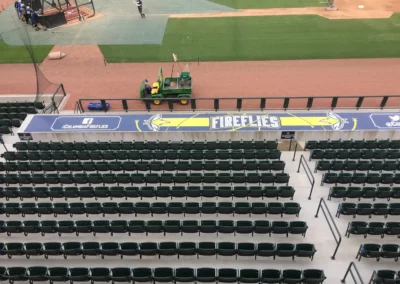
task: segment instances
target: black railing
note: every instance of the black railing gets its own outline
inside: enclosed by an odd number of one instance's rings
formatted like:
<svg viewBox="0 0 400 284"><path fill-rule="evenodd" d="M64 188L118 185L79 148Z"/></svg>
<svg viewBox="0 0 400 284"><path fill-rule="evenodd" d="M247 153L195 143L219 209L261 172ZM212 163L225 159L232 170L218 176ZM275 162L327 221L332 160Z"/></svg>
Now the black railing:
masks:
<svg viewBox="0 0 400 284"><path fill-rule="evenodd" d="M311 198L315 183L315 179L310 169L306 160L302 154L300 158L297 174L298 173L300 172L301 165L302 166L304 170L311 185L311 187L308 199L310 200ZM297 149L297 143L296 145L296 151Z"/></svg>
<svg viewBox="0 0 400 284"><path fill-rule="evenodd" d="M296 145L294 147L294 153L292 161L295 161L296 155L297 153L298 143L296 140Z"/></svg>
<svg viewBox="0 0 400 284"><path fill-rule="evenodd" d="M80 113L78 114L80 114L84 112L84 111L81 104L78 102L76 102L75 105L74 110L74 114Z"/></svg>
<svg viewBox="0 0 400 284"><path fill-rule="evenodd" d="M364 282L354 262L351 262L347 269L345 274L342 280L341 278L341 282L344 283L345 283L347 276L350 274L354 283L357 284L364 284ZM358 277L358 282L356 277L356 276Z"/></svg>
<svg viewBox="0 0 400 284"><path fill-rule="evenodd" d="M367 283L369 284L373 284L374 283L374 279L377 273L376 271L373 271L373 273L371 277L369 282Z"/></svg>
<svg viewBox="0 0 400 284"><path fill-rule="evenodd" d="M334 220L326 204L325 200L321 197L319 204L315 217L318 218L319 210L321 209L327 222L335 241L337 245L335 250L334 253L331 258L334 260L337 252L342 240L340 233Z"/></svg>
<svg viewBox="0 0 400 284"><path fill-rule="evenodd" d="M177 100L176 98L165 98L161 100L167 102L163 105L153 109L157 111L190 110L212 110L216 111L223 110L273 110L297 110L338 109L387 109L398 108L400 105L400 95L381 95L379 96L352 96L340 97L328 96L306 97L258 97L228 98L184 98L188 100L188 104L183 106L173 102ZM120 111L151 111L154 99L150 98L143 99L139 98L113 98L89 99L86 98L78 100L82 107L82 102L101 102L103 107L100 111L108 111L106 103L112 104L111 110ZM388 102L393 104L387 107ZM136 103L135 107L129 106Z"/></svg>

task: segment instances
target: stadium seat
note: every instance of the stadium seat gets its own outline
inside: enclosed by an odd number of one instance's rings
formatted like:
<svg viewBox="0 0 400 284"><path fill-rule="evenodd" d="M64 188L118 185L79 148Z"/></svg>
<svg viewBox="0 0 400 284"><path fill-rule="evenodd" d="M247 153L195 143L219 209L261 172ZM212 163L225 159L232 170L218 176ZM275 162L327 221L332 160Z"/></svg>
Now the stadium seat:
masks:
<svg viewBox="0 0 400 284"><path fill-rule="evenodd" d="M178 258L181 256L193 256L197 255L197 247L196 243L192 242L182 242L178 244Z"/></svg>
<svg viewBox="0 0 400 284"><path fill-rule="evenodd" d="M296 244L295 249L297 258L298 257L307 257L311 259L312 262L314 255L316 252L315 246L312 244L304 243L300 243L302 244Z"/></svg>
<svg viewBox="0 0 400 284"><path fill-rule="evenodd" d="M369 258L375 258L378 262L381 254L380 249L381 251L381 245L375 244L362 244L364 245L360 245L360 247L356 257L360 261L362 257Z"/></svg>
<svg viewBox="0 0 400 284"><path fill-rule="evenodd" d="M14 283L16 281L24 281L27 270L26 268L22 267L9 267L5 272L3 276L6 279L8 279L10 284ZM49 279L47 274L45 278Z"/></svg>
<svg viewBox="0 0 400 284"><path fill-rule="evenodd" d="M236 260L238 256L249 257L256 257L256 256L258 253L258 251L256 247L256 244L252 243L238 243L237 246L237 251Z"/></svg>
<svg viewBox="0 0 400 284"><path fill-rule="evenodd" d="M73 281L82 282L86 282L90 280L89 269L87 268L80 267L76 267L74 268L70 268L69 270L68 279L69 279L71 284L75 282Z"/></svg>
<svg viewBox="0 0 400 284"><path fill-rule="evenodd" d="M276 247L276 252L274 258L275 260L275 256L282 257L291 257L294 261L296 253L295 246L294 244L286 243L278 243Z"/></svg>
<svg viewBox="0 0 400 284"><path fill-rule="evenodd" d="M95 267L94 268L90 268L90 277L91 281L100 282L109 282L111 279L110 269L109 268Z"/></svg>
<svg viewBox="0 0 400 284"><path fill-rule="evenodd" d="M100 255L101 248L100 243L96 242L83 242L81 248L82 256L84 260L86 257L87 256L95 256Z"/></svg>
<svg viewBox="0 0 400 284"><path fill-rule="evenodd" d="M30 283L37 282L43 282L47 281L47 272L48 268L44 266L33 266L27 268L25 277Z"/></svg>
<svg viewBox="0 0 400 284"><path fill-rule="evenodd" d="M399 246L400 245L394 244L383 244L381 247L381 252L380 257L383 258L392 258L397 262L400 255Z"/></svg>
<svg viewBox="0 0 400 284"><path fill-rule="evenodd" d="M340 217L340 215L351 215L355 216L357 211L357 205L354 203L341 203L340 205L339 203L338 209L336 215L336 217Z"/></svg>
<svg viewBox="0 0 400 284"><path fill-rule="evenodd" d="M322 284L326 278L325 274L323 270L311 269L304 269L302 273L303 283L308 284L316 284L314 283Z"/></svg>
<svg viewBox="0 0 400 284"><path fill-rule="evenodd" d="M301 283L303 279L302 272L301 270L291 269L285 269L287 270L283 270L282 273L281 283L288 283L286 284L293 283Z"/></svg>
<svg viewBox="0 0 400 284"><path fill-rule="evenodd" d="M280 283L282 280L282 274L280 270L274 269L265 269L261 270L261 278L260 276L261 283Z"/></svg>

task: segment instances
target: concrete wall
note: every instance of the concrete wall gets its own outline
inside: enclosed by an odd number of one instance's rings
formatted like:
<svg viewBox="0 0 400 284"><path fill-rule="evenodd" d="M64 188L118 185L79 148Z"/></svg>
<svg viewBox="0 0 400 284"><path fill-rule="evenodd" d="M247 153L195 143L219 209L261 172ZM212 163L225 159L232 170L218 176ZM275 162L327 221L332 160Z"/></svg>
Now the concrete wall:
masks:
<svg viewBox="0 0 400 284"><path fill-rule="evenodd" d="M83 133L31 133L35 141L41 141L45 142L50 141L63 141L67 142L80 141L134 141L153 141L162 140L180 141L182 140L187 141L194 140L194 141L215 140L273 140L281 138L281 131L249 131L245 132L117 132ZM337 140L341 139L343 140L356 139L360 140L364 139L368 140L379 139L400 139L400 131L391 131L308 131L296 132L295 138L297 141L320 140L329 140L327 139Z"/></svg>

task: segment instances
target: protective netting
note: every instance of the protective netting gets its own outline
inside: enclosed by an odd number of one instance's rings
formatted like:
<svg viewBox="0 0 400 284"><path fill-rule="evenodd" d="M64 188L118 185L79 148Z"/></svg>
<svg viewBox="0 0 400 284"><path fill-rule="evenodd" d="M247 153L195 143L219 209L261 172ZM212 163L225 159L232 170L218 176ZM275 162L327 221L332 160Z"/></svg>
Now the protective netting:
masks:
<svg viewBox="0 0 400 284"><path fill-rule="evenodd" d="M21 62L31 62L33 66L33 70L35 78L35 82L30 85L28 94L35 94L34 102L43 102L46 107L42 112L47 113L52 113L57 112L60 105L66 94L61 83L56 84L48 79L41 70L39 64L44 58L43 54L42 54L38 55L34 45L32 44L31 37L35 30L30 24L27 24L23 21L18 19L16 12L12 9L8 9L7 17L11 17L13 19L9 21L11 24L8 31L2 32L0 35L0 40L2 40L6 43L12 44L14 50L13 55L18 57L16 59L21 58ZM43 53L43 49L39 51Z"/></svg>

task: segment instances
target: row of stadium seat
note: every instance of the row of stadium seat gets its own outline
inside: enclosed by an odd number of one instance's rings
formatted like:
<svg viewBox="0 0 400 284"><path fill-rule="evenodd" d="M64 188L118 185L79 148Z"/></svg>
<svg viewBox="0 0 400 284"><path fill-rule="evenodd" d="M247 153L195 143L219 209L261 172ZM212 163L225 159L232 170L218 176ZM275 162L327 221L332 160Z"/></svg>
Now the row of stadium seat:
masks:
<svg viewBox="0 0 400 284"><path fill-rule="evenodd" d="M37 112L37 108L36 110L35 106L13 106L5 107L0 105L0 113L19 113L36 114Z"/></svg>
<svg viewBox="0 0 400 284"><path fill-rule="evenodd" d="M372 244L368 243L370 244L364 244L360 245L360 247L356 256L357 259L358 257L358 261L360 261L362 257L369 258L374 258L378 261L382 258L392 258L397 262L400 255L399 246L400 245L394 244L382 244L384 245L376 244Z"/></svg>
<svg viewBox="0 0 400 284"><path fill-rule="evenodd" d="M262 141L189 141L140 141L119 141L115 142L109 141L87 142L18 142L13 145L18 151L60 151L109 150L179 150L221 150L238 149L253 150L251 149L262 150L267 149L271 150L276 149L278 144L277 141L267 141Z"/></svg>
<svg viewBox="0 0 400 284"><path fill-rule="evenodd" d="M290 257L294 260L297 257L309 257L312 261L316 251L315 246L311 244L302 243L298 244L286 243L253 243L247 242L243 243L225 242L199 242L201 243L187 242L180 243L172 242L144 242L140 243L132 242L121 243L115 242L87 242L83 243L79 242L67 242L61 243L57 242L43 243L38 242L32 243L25 243L13 242L11 243L0 243L0 255L6 255L10 259L14 256L24 256L29 259L32 256L44 256L47 260L49 256L63 256L65 260L69 256L82 256L84 260L88 256L96 256L100 255L103 260L105 256L122 256L151 256L175 256L178 258L181 256L216 256L214 257L222 256L226 257L231 256L237 259L238 256L251 257L274 257Z"/></svg>
<svg viewBox="0 0 400 284"><path fill-rule="evenodd" d="M21 121L19 118L15 118L11 119L0 119L0 126L2 127L6 126L4 127L20 127L22 122Z"/></svg>
<svg viewBox="0 0 400 284"><path fill-rule="evenodd" d="M374 271L374 272L369 283L381 283L394 284L399 282L400 280L400 271L388 270L377 270L379 271Z"/></svg>
<svg viewBox="0 0 400 284"><path fill-rule="evenodd" d="M364 235L364 239L369 235L380 235L382 239L386 235L396 235L400 238L400 222L368 222L354 221L349 223L345 235L349 238L351 234L358 235Z"/></svg>
<svg viewBox="0 0 400 284"><path fill-rule="evenodd" d="M322 178L321 185L325 183L330 184L355 184L388 184L386 185L400 184L400 173L394 174L386 173L382 174L376 173L338 173L340 174L334 173L325 173Z"/></svg>
<svg viewBox="0 0 400 284"><path fill-rule="evenodd" d="M311 140L307 142L305 148L306 150L323 149L400 149L400 140L391 140L386 140L325 140L317 141Z"/></svg>
<svg viewBox="0 0 400 284"><path fill-rule="evenodd" d="M386 219L388 214L393 216L400 215L400 203L392 203L388 204L384 203L373 203L375 204L367 203L341 203L338 207L336 215L338 218L342 215L353 215L354 219L357 215L364 216L369 216L371 219L371 215L384 216Z"/></svg>
<svg viewBox="0 0 400 284"><path fill-rule="evenodd" d="M101 186L99 187L13 187L0 188L0 198L10 199L17 198L21 200L33 198L37 200L40 198L48 198L51 200L64 197L66 201L69 198L93 198L96 200L99 198L126 198L166 198L198 198L202 197L207 198L258 198L262 200L265 198L289 198L293 199L296 190L290 186L268 186L264 187L258 186L252 186L248 187L244 186L206 186L202 187L196 186L161 186L155 187L151 186L135 187L123 187L118 186L110 187ZM400 187L399 189L397 194L400 198Z"/></svg>
<svg viewBox="0 0 400 284"><path fill-rule="evenodd" d="M30 220L28 221L0 221L0 232L6 232L8 236L15 233L22 233L26 236L31 233L39 233L43 236L46 234L56 233L60 236L64 233L79 235L81 233L93 233L94 236L98 233L118 233L139 234L164 233L175 233L206 234L216 233L233 234L262 234L271 236L271 234L284 234L288 237L289 234L301 234L304 238L308 228L306 223L302 221L294 221L290 222L282 221L275 221L271 222L267 220L245 221L219 220L203 220L199 221L195 220L186 220L182 221L176 220L152 220L148 221L138 220L116 220L112 221L104 220L98 220L92 221L88 220L68 221L36 221Z"/></svg>
<svg viewBox="0 0 400 284"><path fill-rule="evenodd" d="M400 158L400 152L397 148L396 150L312 150L310 153L310 161L313 159L320 160L324 159L331 160L339 159L343 160L352 159L358 160L359 159L367 159L365 160L374 159L380 160L387 159L391 159L396 160Z"/></svg>
<svg viewBox="0 0 400 284"><path fill-rule="evenodd" d="M11 127L7 126L0 126L0 134L5 134L3 135L12 134L13 136L14 132L13 134L13 129Z"/></svg>
<svg viewBox="0 0 400 284"><path fill-rule="evenodd" d="M12 107L17 106L15 107L23 106L27 107L31 106L35 106L37 108L44 108L44 106L43 102L32 102L27 101L23 102L2 102L0 103L0 107Z"/></svg>
<svg viewBox="0 0 400 284"><path fill-rule="evenodd" d="M400 161L327 161L323 160L317 162L314 172L321 171L351 171L355 172L359 171L363 172L368 171L400 171Z"/></svg>
<svg viewBox="0 0 400 284"><path fill-rule="evenodd" d="M344 201L347 198L358 198L359 201L362 198L375 200L375 198L386 198L389 202L390 198L399 199L400 197L400 187L351 187L335 186L331 187L328 198L329 201L332 198L343 198Z"/></svg>
<svg viewBox="0 0 400 284"><path fill-rule="evenodd" d="M203 162L199 161L186 162L182 161L178 162L174 161L153 161L149 162L121 161L116 161L94 162L92 161L84 162L8 162L4 163L0 162L0 171L12 172L17 171L21 172L26 171L37 172L68 171L72 172L85 171L123 171L158 172L162 171L166 172L185 171L283 171L285 167L285 162L281 161L270 161L244 160L220 161L212 160Z"/></svg>
<svg viewBox="0 0 400 284"><path fill-rule="evenodd" d="M2 157L8 161L37 161L41 160L45 161L56 160L78 160L82 161L95 160L204 160L219 160L238 159L236 160L246 159L250 160L257 159L262 160L271 159L275 159L279 160L281 156L281 152L278 150L231 150L212 150L204 151L200 150L160 151L122 151L104 151L87 150L83 151L51 151L9 152L2 153ZM384 156L386 157L386 151Z"/></svg>
<svg viewBox="0 0 400 284"><path fill-rule="evenodd" d="M28 114L26 112L22 112L16 113L17 112L8 113L0 112L0 119L8 119L12 120L13 119L25 120Z"/></svg>
<svg viewBox="0 0 400 284"><path fill-rule="evenodd" d="M8 186L10 184L48 184L56 185L71 184L145 184L172 184L185 184L192 183L197 184L208 183L213 184L218 183L225 184L238 183L242 184L247 183L258 184L262 183L267 184L288 184L290 176L285 173L261 173L263 174L255 173L216 173L194 173L156 174L152 173L148 174L114 174L110 173L106 174L90 174L82 173L80 174L12 174L0 175L0 183L4 183ZM395 179L400 183L400 173Z"/></svg>
<svg viewBox="0 0 400 284"><path fill-rule="evenodd" d="M293 284L297 283L314 284L322 284L326 277L323 270L311 269L302 270L292 269L287 269L282 271L274 269L265 269L261 270L253 269L213 268L186 268L188 267L176 268L161 267L153 268L130 268L126 267L108 268L103 267L89 268L82 268L50 267L37 266L28 268L22 267L0 267L0 280L9 280L10 284L14 283L14 281L24 281L29 280L31 284L35 281L43 282L47 281L51 284L55 282L67 282L74 283L74 281L85 282L106 282L143 283L157 283L155 282L170 283L184 282L189 283L217 283L221 282L236 283L282 283Z"/></svg>
<svg viewBox="0 0 400 284"><path fill-rule="evenodd" d="M250 214L293 215L299 216L301 208L300 203L288 202L284 203L274 202L267 203L255 202L256 203L240 202L235 203L229 202L202 202L204 203L190 202L186 203L176 202L167 203L163 202L156 202L152 203L144 202L139 202L135 203L129 202L124 202L120 203L114 202L107 202L103 203L95 202L86 203L80 202L74 203L0 203L0 214L4 214L8 217L11 215L30 215L39 214L37 216L55 214L53 216L70 214L71 218L74 214L84 214L88 215L101 214L104 216L108 214L119 214L120 217L123 214L185 214Z"/></svg>

